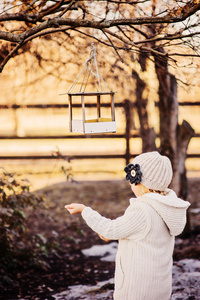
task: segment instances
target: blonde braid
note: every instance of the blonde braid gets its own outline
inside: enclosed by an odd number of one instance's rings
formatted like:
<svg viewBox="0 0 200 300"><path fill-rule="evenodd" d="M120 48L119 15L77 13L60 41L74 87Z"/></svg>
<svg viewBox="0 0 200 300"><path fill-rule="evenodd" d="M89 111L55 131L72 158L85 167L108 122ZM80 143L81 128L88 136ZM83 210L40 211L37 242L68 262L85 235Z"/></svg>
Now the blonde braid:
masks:
<svg viewBox="0 0 200 300"><path fill-rule="evenodd" d="M142 184L142 188L141 195L143 195L147 193L157 193L161 195L165 195L164 196L168 194L168 192L166 191L161 191L157 190L149 189L143 185Z"/></svg>

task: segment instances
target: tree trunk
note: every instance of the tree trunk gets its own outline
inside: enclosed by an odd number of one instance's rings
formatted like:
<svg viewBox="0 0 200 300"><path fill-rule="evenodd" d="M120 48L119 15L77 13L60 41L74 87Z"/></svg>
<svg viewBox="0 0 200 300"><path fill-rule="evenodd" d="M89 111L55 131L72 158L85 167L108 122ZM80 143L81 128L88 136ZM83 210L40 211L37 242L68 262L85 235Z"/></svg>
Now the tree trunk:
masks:
<svg viewBox="0 0 200 300"><path fill-rule="evenodd" d="M147 107L148 99L144 98L143 97L143 92L146 86L146 84L139 76L137 72L133 70L132 73L132 77L136 79L136 105L140 123L140 136L142 139L142 152L147 152L151 151L156 150L155 139L156 139L156 135L154 129L149 127L148 114Z"/></svg>
<svg viewBox="0 0 200 300"><path fill-rule="evenodd" d="M175 76L169 73L168 72L168 63L167 59L163 60L158 59L160 58L155 58L155 63L156 71L159 82L159 102L160 124L160 149L162 154L167 155L170 159L172 163L173 171L173 179L171 184L171 188L176 192L179 197L186 199L187 197L187 183L185 165L185 161L187 153L187 149L190 139L194 135L194 131L187 121L183 121L182 125L178 125L178 112L177 89L177 82Z"/></svg>
<svg viewBox="0 0 200 300"><path fill-rule="evenodd" d="M177 82L175 76L168 72L168 64L167 57L165 60L155 57L155 66L157 75L159 82L159 102L160 124L160 149L162 154L167 155L170 159L172 163L173 171L173 177L172 182L170 187L175 191L178 196L186 200L187 198L187 179L186 174L185 161L187 154L187 149L190 139L194 135L194 131L188 122L184 120L180 126L178 123L178 112L177 89ZM188 215L188 221L186 226L184 230L184 234L189 234L190 230L189 213Z"/></svg>

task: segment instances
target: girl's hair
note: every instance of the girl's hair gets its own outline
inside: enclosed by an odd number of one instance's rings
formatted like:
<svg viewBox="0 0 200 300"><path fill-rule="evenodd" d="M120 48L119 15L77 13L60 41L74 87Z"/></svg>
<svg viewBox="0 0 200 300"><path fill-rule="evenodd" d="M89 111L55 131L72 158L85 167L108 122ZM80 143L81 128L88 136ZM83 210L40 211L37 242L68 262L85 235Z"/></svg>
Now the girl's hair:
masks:
<svg viewBox="0 0 200 300"><path fill-rule="evenodd" d="M153 193L157 193L165 196L166 195L168 194L168 191L161 191L149 189L149 192Z"/></svg>
<svg viewBox="0 0 200 300"><path fill-rule="evenodd" d="M157 190L149 189L142 184L141 183L142 187L142 193L141 194L143 195L147 193L157 193L163 195L167 195L168 193L168 191L161 191Z"/></svg>

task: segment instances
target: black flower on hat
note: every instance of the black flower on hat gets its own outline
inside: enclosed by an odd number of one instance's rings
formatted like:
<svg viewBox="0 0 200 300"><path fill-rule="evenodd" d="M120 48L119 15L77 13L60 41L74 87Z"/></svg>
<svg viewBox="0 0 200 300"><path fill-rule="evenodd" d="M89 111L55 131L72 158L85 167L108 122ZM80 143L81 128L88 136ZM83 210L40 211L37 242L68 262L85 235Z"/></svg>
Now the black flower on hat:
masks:
<svg viewBox="0 0 200 300"><path fill-rule="evenodd" d="M140 165L138 164L130 164L126 166L124 170L127 174L126 175L126 180L130 180L131 185L132 184L135 183L135 185L139 184L141 181L142 172L140 170Z"/></svg>

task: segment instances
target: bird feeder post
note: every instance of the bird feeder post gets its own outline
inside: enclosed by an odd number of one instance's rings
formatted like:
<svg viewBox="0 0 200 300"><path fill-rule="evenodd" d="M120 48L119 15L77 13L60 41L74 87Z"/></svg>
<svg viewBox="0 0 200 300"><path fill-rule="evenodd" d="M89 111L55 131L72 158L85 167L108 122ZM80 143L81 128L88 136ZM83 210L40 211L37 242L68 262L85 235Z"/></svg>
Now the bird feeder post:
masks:
<svg viewBox="0 0 200 300"><path fill-rule="evenodd" d="M101 94L97 95L97 119L99 122L99 118L101 118L100 104L100 95Z"/></svg>
<svg viewBox="0 0 200 300"><path fill-rule="evenodd" d="M111 111L112 121L115 121L115 114L114 99L114 93L112 93L110 94L111 104Z"/></svg>
<svg viewBox="0 0 200 300"><path fill-rule="evenodd" d="M85 116L85 102L84 95L81 95L82 110L82 117L83 127L83 131L85 131L85 119L86 121Z"/></svg>
<svg viewBox="0 0 200 300"><path fill-rule="evenodd" d="M69 108L69 129L71 133L72 131L72 96L68 94Z"/></svg>

